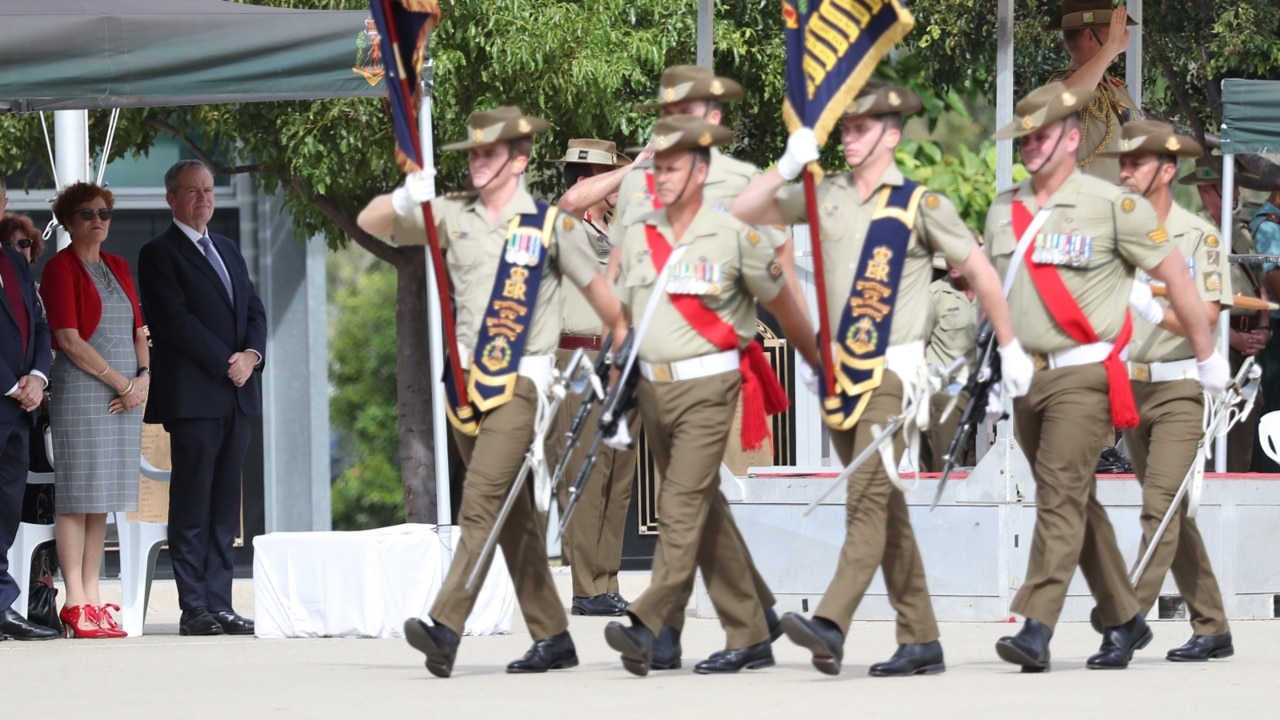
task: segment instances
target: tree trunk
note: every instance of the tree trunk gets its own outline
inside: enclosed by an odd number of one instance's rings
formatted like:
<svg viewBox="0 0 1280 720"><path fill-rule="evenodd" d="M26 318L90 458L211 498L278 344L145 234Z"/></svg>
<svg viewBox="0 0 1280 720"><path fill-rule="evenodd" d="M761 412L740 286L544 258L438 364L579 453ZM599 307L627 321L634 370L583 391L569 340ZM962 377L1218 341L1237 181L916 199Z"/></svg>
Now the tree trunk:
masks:
<svg viewBox="0 0 1280 720"><path fill-rule="evenodd" d="M432 410L433 382L428 335L427 290L425 256L422 246L396 248L397 289L396 293L397 385L399 432L399 450L402 466L406 522L435 524L437 520L434 432Z"/></svg>

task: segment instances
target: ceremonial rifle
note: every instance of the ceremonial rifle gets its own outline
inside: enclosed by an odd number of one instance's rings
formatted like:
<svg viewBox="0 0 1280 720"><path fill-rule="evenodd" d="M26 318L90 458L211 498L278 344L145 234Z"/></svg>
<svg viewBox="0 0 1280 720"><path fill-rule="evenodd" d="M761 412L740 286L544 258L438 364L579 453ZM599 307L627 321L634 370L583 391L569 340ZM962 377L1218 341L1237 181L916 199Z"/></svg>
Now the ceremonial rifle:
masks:
<svg viewBox="0 0 1280 720"><path fill-rule="evenodd" d="M955 432L943 457L944 465L930 509L934 509L942 497L946 484L959 456L970 441L977 426L986 419L989 391L1000 382L1001 376L999 357L995 343L993 329L989 320L983 320L977 335L977 346L979 353L974 371L970 373L963 389L968 392L969 396Z"/></svg>

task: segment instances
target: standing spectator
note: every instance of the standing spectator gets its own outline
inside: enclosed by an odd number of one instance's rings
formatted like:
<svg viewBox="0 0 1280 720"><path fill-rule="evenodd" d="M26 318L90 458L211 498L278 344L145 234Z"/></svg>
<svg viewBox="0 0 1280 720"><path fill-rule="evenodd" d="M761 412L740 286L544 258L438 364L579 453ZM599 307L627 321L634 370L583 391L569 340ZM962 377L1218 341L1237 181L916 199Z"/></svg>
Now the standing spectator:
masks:
<svg viewBox="0 0 1280 720"><path fill-rule="evenodd" d="M66 601L60 616L71 635L87 638L125 636L98 595L107 513L137 509L142 411L150 381L147 367L149 352L130 268L124 258L101 251L109 233L114 200L111 192L93 183L79 182L64 189L54 201L54 216L70 235L71 244L52 256L42 274L41 292L56 354L53 364L50 410L55 480L55 533L59 562L66 587Z"/></svg>
<svg viewBox="0 0 1280 720"><path fill-rule="evenodd" d="M0 244L12 247L20 252L26 259L29 265L34 264L45 248L45 243L41 232L37 229L29 216L24 214L5 213L0 221Z"/></svg>
<svg viewBox="0 0 1280 720"><path fill-rule="evenodd" d="M146 422L161 423L170 434L172 457L169 515L169 543L181 610L179 632L183 635L254 634L254 622L237 614L232 607L233 545L240 519L242 467L254 416L262 414L260 373L267 336L265 311L236 244L227 237L207 233L215 205L213 179L209 168L197 160L182 160L165 173L166 200L175 215L171 227L144 245L139 256L140 290L153 340L156 392L146 411Z"/></svg>
<svg viewBox="0 0 1280 720"><path fill-rule="evenodd" d="M955 374L950 387L930 397L930 424L921 453L921 468L940 473L944 465L944 457L957 428L970 395L963 387L977 362L977 336L979 317L975 291L958 268L948 265L942 254L934 254L933 265L934 269L947 271L947 275L928 285L930 329L925 352L926 361L946 368L958 357L965 356L965 363ZM976 443L971 436L968 444L960 450L954 467L973 467L976 463ZM944 420L942 413L955 396L955 407Z"/></svg>

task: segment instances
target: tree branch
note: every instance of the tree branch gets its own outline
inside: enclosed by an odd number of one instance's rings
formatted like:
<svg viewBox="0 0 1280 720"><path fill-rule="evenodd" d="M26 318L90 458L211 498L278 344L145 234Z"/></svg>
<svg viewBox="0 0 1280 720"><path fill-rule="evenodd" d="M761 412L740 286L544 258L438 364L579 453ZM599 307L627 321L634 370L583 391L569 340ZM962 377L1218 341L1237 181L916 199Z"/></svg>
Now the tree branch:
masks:
<svg viewBox="0 0 1280 720"><path fill-rule="evenodd" d="M1183 114L1189 121L1194 131L1194 136L1203 147L1205 143L1205 128L1203 122L1194 108L1182 85L1177 78L1171 65L1162 52L1154 53L1158 59L1161 71L1167 80L1170 88Z"/></svg>
<svg viewBox="0 0 1280 720"><path fill-rule="evenodd" d="M254 173L259 171L260 167L256 164L243 165L228 167L216 163L201 146L196 143L191 137L179 131L175 126L168 122L154 117L149 117L144 120L144 124L166 133L183 143L189 149L217 175L232 175L244 173Z"/></svg>
<svg viewBox="0 0 1280 720"><path fill-rule="evenodd" d="M301 177L295 175L292 179L292 185L301 195L305 197L331 221L346 233L358 245L379 259L397 268L404 260L399 249L381 240L364 230L327 195L313 193Z"/></svg>

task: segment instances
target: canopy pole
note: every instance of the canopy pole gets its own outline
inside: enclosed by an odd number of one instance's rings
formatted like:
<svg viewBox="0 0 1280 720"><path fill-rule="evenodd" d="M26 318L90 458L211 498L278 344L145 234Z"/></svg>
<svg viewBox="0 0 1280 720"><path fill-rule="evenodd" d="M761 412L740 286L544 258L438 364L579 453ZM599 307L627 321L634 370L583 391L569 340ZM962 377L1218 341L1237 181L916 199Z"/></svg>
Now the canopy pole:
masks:
<svg viewBox="0 0 1280 720"><path fill-rule="evenodd" d="M1136 26L1130 34L1130 39L1126 51L1126 82L1130 94L1139 109L1143 106L1142 86L1143 60L1143 37L1140 26ZM1129 18L1139 19L1143 17L1143 0L1125 0Z"/></svg>
<svg viewBox="0 0 1280 720"><path fill-rule="evenodd" d="M54 112L54 129L55 175L60 186L55 188L56 193L74 183L84 181L89 178L88 119L87 110L60 110ZM70 237L64 228L59 228L57 240L57 248L62 249L70 245Z"/></svg>
<svg viewBox="0 0 1280 720"><path fill-rule="evenodd" d="M1228 153L1223 156L1222 188L1220 220L1220 232L1224 248L1229 252L1232 245L1235 208L1234 193L1235 178L1234 155ZM1228 436L1223 434L1214 439L1214 471L1222 473L1227 471L1226 455L1228 450ZM1225 359L1229 357L1229 333L1228 312L1224 310L1220 315L1218 323L1220 351Z"/></svg>
<svg viewBox="0 0 1280 720"><path fill-rule="evenodd" d="M997 35L996 123L997 128L1012 122L1014 103L1013 77L1014 73L1014 44L1013 33L1014 11L1014 0L998 0ZM996 162L996 185L999 190L1012 186L1013 147L1012 139L1001 139L996 142L997 157Z"/></svg>
<svg viewBox="0 0 1280 720"><path fill-rule="evenodd" d="M714 0L698 0L697 15L697 42L696 59L697 65L708 68L713 68L713 55Z"/></svg>

